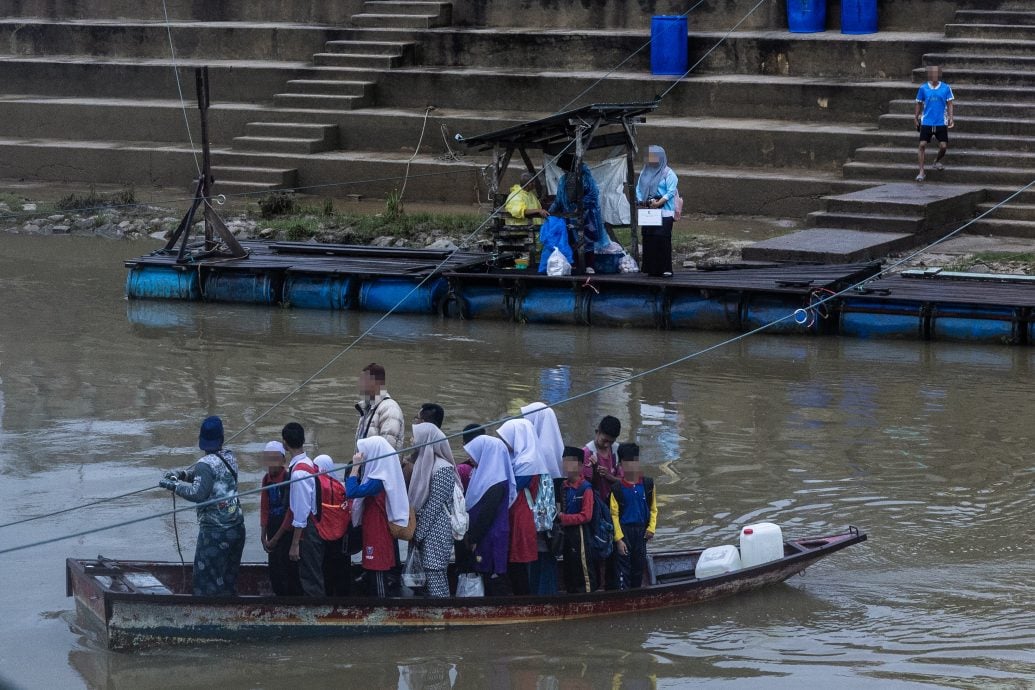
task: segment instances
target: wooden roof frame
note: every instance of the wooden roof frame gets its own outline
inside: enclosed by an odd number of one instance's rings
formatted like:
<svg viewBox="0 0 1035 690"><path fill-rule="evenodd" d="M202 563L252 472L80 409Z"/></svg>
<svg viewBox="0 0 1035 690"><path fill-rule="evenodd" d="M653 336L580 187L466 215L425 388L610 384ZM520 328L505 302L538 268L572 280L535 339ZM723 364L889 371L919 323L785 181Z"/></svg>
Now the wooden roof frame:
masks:
<svg viewBox="0 0 1035 690"><path fill-rule="evenodd" d="M501 205L500 190L514 153L519 153L528 172L535 176L536 191L541 197L543 191L539 173L528 152L539 150L550 156L556 156L574 146L575 174L579 175L586 152L597 149L621 147L626 151L627 169L626 194L632 210L636 208L634 167L638 149L635 126L646 122L646 116L660 105L656 101L618 104L593 104L470 138L457 137L469 148L481 151L493 150L493 156L489 174L490 194L496 206ZM633 212L630 219L633 257L639 260L639 247L637 214ZM585 267L585 257L582 251L576 252L577 270L582 271ZM576 217L581 218L583 214L582 202L580 198ZM584 232L580 230L579 245L583 244ZM503 217L497 217L498 224L503 225Z"/></svg>

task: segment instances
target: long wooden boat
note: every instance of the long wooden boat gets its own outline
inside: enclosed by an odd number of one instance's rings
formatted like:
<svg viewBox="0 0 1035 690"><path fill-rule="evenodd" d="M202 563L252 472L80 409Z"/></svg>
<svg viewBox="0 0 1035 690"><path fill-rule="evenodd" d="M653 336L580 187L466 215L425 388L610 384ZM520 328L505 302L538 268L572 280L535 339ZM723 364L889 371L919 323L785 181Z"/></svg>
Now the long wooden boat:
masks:
<svg viewBox="0 0 1035 690"><path fill-rule="evenodd" d="M831 536L786 540L782 559L714 577L696 579L694 569L703 549L653 553L648 556L647 584L640 589L573 595L433 599L411 598L374 599L365 597L333 598L277 597L270 595L265 564L242 564L237 597L196 597L189 594L190 565L157 562L67 559L66 564L67 596L74 596L80 621L99 630L110 649L126 649L157 644L197 643L203 641L263 640L431 630L463 627L548 622L640 612L691 605L752 590L783 581L833 553L868 539L852 526L847 532Z"/></svg>

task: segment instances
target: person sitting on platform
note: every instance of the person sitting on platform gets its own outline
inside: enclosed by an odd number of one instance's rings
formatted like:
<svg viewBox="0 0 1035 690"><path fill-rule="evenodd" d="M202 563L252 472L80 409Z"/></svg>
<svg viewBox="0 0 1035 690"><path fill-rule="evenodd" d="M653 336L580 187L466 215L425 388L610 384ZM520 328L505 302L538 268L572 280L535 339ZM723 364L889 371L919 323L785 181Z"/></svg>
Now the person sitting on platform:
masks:
<svg viewBox="0 0 1035 690"><path fill-rule="evenodd" d="M505 225L521 227L529 225L542 226L544 218L548 217L548 213L542 206L534 188L532 187L533 175L527 171L521 175L520 183L512 186L508 195L504 208L507 214L504 220Z"/></svg>
<svg viewBox="0 0 1035 690"><path fill-rule="evenodd" d="M346 483L346 497L354 500L352 507L352 525L362 528L362 565L369 595L387 598L395 588L389 581L388 573L398 565L398 549L389 524L404 527L409 524L410 506L400 461L390 442L382 436L360 439L357 443L357 452L353 459L354 464Z"/></svg>
<svg viewBox="0 0 1035 690"><path fill-rule="evenodd" d="M594 509L594 493L590 484L582 475L583 452L579 448L567 446L563 449L563 465L566 477L560 493L561 509L559 517L564 534L563 565L564 582L567 593L587 593L595 591L598 586L598 570L592 549L592 524Z"/></svg>
<svg viewBox="0 0 1035 690"><path fill-rule="evenodd" d="M679 196L677 175L668 167L666 151L660 146L649 146L647 163L639 177L636 188L637 203L643 208L658 209L662 211L662 226L641 228L643 237L642 258L642 272L651 276L668 277L672 275L672 232Z"/></svg>
<svg viewBox="0 0 1035 690"><path fill-rule="evenodd" d="M606 249L611 241L604 224L601 208L599 189L588 166L582 162L580 166L581 190L576 188L574 176L575 160L570 154L562 156L558 159L558 165L566 172L560 179L555 199L549 210L549 215L558 215L571 216L577 212L581 201L583 212L582 225L576 224L575 232L583 231L585 235L585 249L589 252ZM578 246L578 237L570 244L573 248Z"/></svg>
<svg viewBox="0 0 1035 690"><path fill-rule="evenodd" d="M204 420L200 429L198 447L207 454L189 468L168 472L159 483L160 487L173 491L177 496L202 505L197 508L199 530L193 568L193 595L198 596L233 596L236 592L236 584L246 537L243 512L237 495L238 471L236 459L231 451L223 449L224 435L222 420L212 415Z"/></svg>
<svg viewBox="0 0 1035 690"><path fill-rule="evenodd" d="M290 496L290 485L275 486L289 481L289 474L286 467L287 457L283 444L277 440L267 443L263 452L263 460L268 469L261 482L263 490L260 499L260 521L262 546L268 555L268 572L273 593L278 596L296 596L302 594L298 579L298 565L289 559L290 539L286 535L291 531Z"/></svg>
<svg viewBox="0 0 1035 690"><path fill-rule="evenodd" d="M618 450L625 476L615 483L610 502L610 509L614 525L617 560L618 588L622 590L641 587L645 570L647 542L653 538L657 522L657 509L654 483L652 479L644 477L641 470L638 445L631 443L622 443Z"/></svg>

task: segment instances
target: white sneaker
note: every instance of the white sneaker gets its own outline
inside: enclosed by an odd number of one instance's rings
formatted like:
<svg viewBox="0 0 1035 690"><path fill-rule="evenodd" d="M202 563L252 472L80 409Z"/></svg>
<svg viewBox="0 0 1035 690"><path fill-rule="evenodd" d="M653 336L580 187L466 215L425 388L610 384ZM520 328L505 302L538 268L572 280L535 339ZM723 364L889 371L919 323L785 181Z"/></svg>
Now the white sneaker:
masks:
<svg viewBox="0 0 1035 690"><path fill-rule="evenodd" d="M926 179L926 178L925 174L921 173L916 176L915 181L923 183Z"/></svg>
<svg viewBox="0 0 1035 690"><path fill-rule="evenodd" d="M946 169L945 168L944 164L940 162L936 162L933 168L937 171L943 171Z"/></svg>

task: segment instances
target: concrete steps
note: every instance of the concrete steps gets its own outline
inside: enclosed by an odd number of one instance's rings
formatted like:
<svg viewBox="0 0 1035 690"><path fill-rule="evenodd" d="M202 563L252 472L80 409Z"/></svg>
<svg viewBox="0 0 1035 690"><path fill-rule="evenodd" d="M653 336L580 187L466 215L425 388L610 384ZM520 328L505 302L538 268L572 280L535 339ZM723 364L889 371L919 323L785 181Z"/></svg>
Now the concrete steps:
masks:
<svg viewBox="0 0 1035 690"><path fill-rule="evenodd" d="M1000 86L1029 87L1035 85L1035 72L1015 69L971 68L964 68L954 67L950 70L946 69L945 78L954 84L971 84L981 86ZM913 81L919 84L926 80L926 73L925 68L919 68L913 71Z"/></svg>
<svg viewBox="0 0 1035 690"><path fill-rule="evenodd" d="M402 56L362 53L325 52L313 54L313 64L320 66L353 67L364 69L387 70L400 66L404 63Z"/></svg>
<svg viewBox="0 0 1035 690"><path fill-rule="evenodd" d="M298 80L288 80L287 86L292 94L310 94L350 96L369 100L373 95L375 82L369 81L326 79L300 79Z"/></svg>
<svg viewBox="0 0 1035 690"><path fill-rule="evenodd" d="M995 102L962 100L958 97L955 102L955 111L957 115L963 114L964 117L996 118L1003 117L1009 119L1030 119L1035 120L1035 100L1024 102ZM893 100L889 105L889 114L906 115L913 117L916 100L911 99ZM1035 93L1031 98L1035 99Z"/></svg>
<svg viewBox="0 0 1035 690"><path fill-rule="evenodd" d="M322 111L345 111L363 107L368 104L368 99L364 96L317 93L281 93L274 95L274 102L278 107L306 109Z"/></svg>
<svg viewBox="0 0 1035 690"><path fill-rule="evenodd" d="M316 153L328 150L333 147L328 146L323 138L255 136L246 135L233 138L233 145L235 149L250 150L264 152L268 151L282 153L305 154Z"/></svg>
<svg viewBox="0 0 1035 690"><path fill-rule="evenodd" d="M949 165L944 171L927 170L928 182L943 184L978 184L992 186L1022 187L1035 179L1035 169L982 167ZM843 170L845 179L879 181L912 179L916 174L916 164L906 164L872 163L852 161L846 164Z"/></svg>
<svg viewBox="0 0 1035 690"><path fill-rule="evenodd" d="M1035 12L1019 10L968 10L958 10L955 17L955 23L948 26L955 26L965 24L994 25L1024 25L1035 26Z"/></svg>
<svg viewBox="0 0 1035 690"><path fill-rule="evenodd" d="M965 234L990 236L995 237L1013 237L1029 239L1035 239L1035 221L1001 220L990 217L976 221L966 228Z"/></svg>
<svg viewBox="0 0 1035 690"><path fill-rule="evenodd" d="M879 186L852 193L825 198L828 210L809 215L808 224L815 227L746 246L742 252L743 259L754 261L790 261L831 263L875 259L916 246L935 234L972 216L977 205L983 198L985 192L976 188L949 185L923 185L900 183Z"/></svg>
<svg viewBox="0 0 1035 690"><path fill-rule="evenodd" d="M412 51L415 44L411 41L367 40L329 40L325 45L327 52L334 53L381 55L397 57L403 57L408 51Z"/></svg>
<svg viewBox="0 0 1035 690"><path fill-rule="evenodd" d="M950 142L956 132L971 134L984 134L989 135L1029 137L1035 133L1035 119L1026 119L1022 118L1012 119L989 117L971 117L962 115L955 118L955 128L950 134ZM913 115L899 114L889 114L879 117L879 124L882 129L915 129L914 119Z"/></svg>
<svg viewBox="0 0 1035 690"><path fill-rule="evenodd" d="M925 219L921 216L908 216L886 215L874 213L843 213L827 211L817 211L809 214L806 219L806 225L810 227L846 229L864 231L915 234L922 229Z"/></svg>
<svg viewBox="0 0 1035 690"><path fill-rule="evenodd" d="M1035 152L999 151L984 151L961 147L958 151L952 148L946 161L949 165L956 166L986 168L1016 168L1035 169ZM854 161L872 163L915 164L917 157L917 147L863 147L856 150L853 156ZM937 150L932 143L927 152L928 164L933 164Z"/></svg>
<svg viewBox="0 0 1035 690"><path fill-rule="evenodd" d="M356 25L362 27L381 27L405 29L427 29L446 26L450 23L448 19L440 16L419 14L377 13L371 12L352 15L351 21Z"/></svg>
<svg viewBox="0 0 1035 690"><path fill-rule="evenodd" d="M212 165L212 172L217 185L237 184L243 181L250 181L257 185L267 185L271 188L289 188L297 184L297 169L240 166Z"/></svg>
<svg viewBox="0 0 1035 690"><path fill-rule="evenodd" d="M1035 222L1035 204L1023 204L1013 203L999 207L988 219L1003 220L1013 220L1029 222ZM987 211L996 205L993 203L988 202L979 204L978 208L979 214Z"/></svg>
<svg viewBox="0 0 1035 690"><path fill-rule="evenodd" d="M1009 41L1014 40L1035 40L1035 24L988 24L967 23L963 24L951 24L946 27L946 36L950 38L969 38L992 39ZM1035 18L1035 13L1032 13L1031 17Z"/></svg>
<svg viewBox="0 0 1035 690"><path fill-rule="evenodd" d="M973 70L1001 69L1011 72L1022 72L1035 66L1035 56L1030 54L986 53L981 54L961 52L952 53L933 53L925 54L923 58L923 65L935 65L942 66L947 75L956 73L959 69Z"/></svg>

